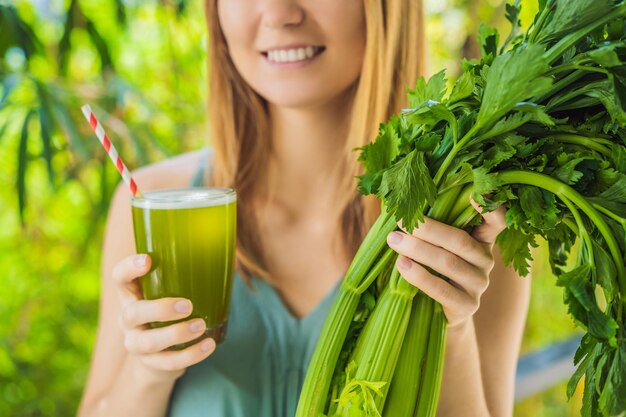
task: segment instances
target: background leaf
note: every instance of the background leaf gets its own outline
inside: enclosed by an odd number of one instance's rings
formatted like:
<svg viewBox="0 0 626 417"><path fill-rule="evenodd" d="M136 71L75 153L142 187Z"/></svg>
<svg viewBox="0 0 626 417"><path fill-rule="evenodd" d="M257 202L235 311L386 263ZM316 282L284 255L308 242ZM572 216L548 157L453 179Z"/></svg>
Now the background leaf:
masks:
<svg viewBox="0 0 626 417"><path fill-rule="evenodd" d="M99 289L99 249L108 205L119 178L81 115L79 106L87 102L100 108L125 125L130 135L124 137L111 118L111 135L131 168L185 151L206 147L206 88L206 40L202 2L181 1L128 2L121 0L30 1L30 0L0 1L0 180L8 186L0 188L0 299L0 416L41 417L74 415L82 392L95 335ZM447 76L452 81L460 74L460 57L475 58L481 54L476 35L479 21L501 30L510 28L510 22L501 19L504 1L452 0L445 2L426 0L430 70L448 67ZM522 350L528 351L568 337L574 330L561 301L561 290L553 285L545 242L534 250L532 300ZM564 383L515 405L515 417L558 417L579 415L581 390L575 391L571 403L566 403ZM456 94L459 101L475 100L472 79L461 80ZM44 90L49 137L43 135L37 82ZM537 5L525 1L520 16L523 25L528 25ZM20 219L17 181L20 168L24 187L23 225ZM87 17L107 48L98 48L87 28ZM31 111L27 141L21 141L25 115ZM102 72L102 61L114 63L106 74ZM53 171L55 188L50 185L49 168ZM14 61L22 55L26 61L19 66ZM431 140L452 141L451 134L444 138Z"/></svg>
<svg viewBox="0 0 626 417"><path fill-rule="evenodd" d="M26 204L26 171L29 160L28 153L28 148L29 130L28 132L30 118L34 113L33 111L29 111L24 119L20 136L19 146L18 163L17 180L16 185L18 197L19 213L22 224L23 226L25 224L24 217L24 212Z"/></svg>

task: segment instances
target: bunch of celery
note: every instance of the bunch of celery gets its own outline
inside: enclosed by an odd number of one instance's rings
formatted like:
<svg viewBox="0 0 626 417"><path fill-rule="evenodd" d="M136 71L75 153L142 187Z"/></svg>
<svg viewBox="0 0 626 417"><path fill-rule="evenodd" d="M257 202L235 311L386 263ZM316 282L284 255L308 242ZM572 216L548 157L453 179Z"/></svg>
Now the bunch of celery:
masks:
<svg viewBox="0 0 626 417"><path fill-rule="evenodd" d="M382 200L382 214L367 234L350 267L324 327L308 371L297 409L297 417L358 416L422 417L435 415L440 388L447 324L441 307L402 279L394 267L396 257L386 244L386 235L397 228L397 219L410 231L425 215L458 227L470 228L480 220L469 203L470 194L489 211L505 204L507 228L497 239L505 260L526 276L536 235L548 240L551 266L564 292L564 299L575 322L586 331L575 358L578 368L567 389L569 397L584 374L583 416L617 416L626 414L626 269L626 0L540 0L540 10L527 32L519 34L519 1L506 7L513 30L499 47L499 33L483 26L478 34L482 49L481 61L463 61L463 73L448 92L443 71L428 80L421 79L409 94L410 108L383 124L375 141L360 150L366 173L360 178L359 189L363 194L374 194ZM575 256L575 266L568 268L565 262Z"/></svg>

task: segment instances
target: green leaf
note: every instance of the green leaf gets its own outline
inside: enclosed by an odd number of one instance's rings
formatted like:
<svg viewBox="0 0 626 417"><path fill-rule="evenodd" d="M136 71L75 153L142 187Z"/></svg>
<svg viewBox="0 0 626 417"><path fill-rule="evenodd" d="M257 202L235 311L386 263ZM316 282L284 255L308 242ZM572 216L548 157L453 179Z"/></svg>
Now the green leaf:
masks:
<svg viewBox="0 0 626 417"><path fill-rule="evenodd" d="M552 175L557 178L561 181L569 185L574 184L584 176L582 172L576 170L577 165L586 160L591 158L582 157L580 158L572 159L556 169Z"/></svg>
<svg viewBox="0 0 626 417"><path fill-rule="evenodd" d="M557 206L556 199L555 195L545 190L541 190L543 195L545 204L544 207L543 229L551 229L555 228L558 221L558 216L560 212Z"/></svg>
<svg viewBox="0 0 626 417"><path fill-rule="evenodd" d="M520 230L512 228L507 228L499 234L496 239L496 243L501 251L503 262L507 265L513 265L514 269L522 276L527 276L529 272L529 264L533 259L531 254L530 247L538 247L533 234L526 234ZM509 212L507 212L507 217L509 216Z"/></svg>
<svg viewBox="0 0 626 417"><path fill-rule="evenodd" d="M478 42L480 46L483 59L490 61L489 57L493 58L497 56L498 52L499 38L499 34L497 29L481 24L479 28L478 37Z"/></svg>
<svg viewBox="0 0 626 417"><path fill-rule="evenodd" d="M378 135L375 141L361 148L361 153L358 160L364 163L365 168L369 172L374 172L381 171L390 167L394 159L398 156L400 140L396 127L399 122L398 116L393 116L388 123L380 125Z"/></svg>
<svg viewBox="0 0 626 417"><path fill-rule="evenodd" d="M123 0L115 0L116 14L116 18L118 23L123 26L126 26L127 21L126 8L126 7Z"/></svg>
<svg viewBox="0 0 626 417"><path fill-rule="evenodd" d="M555 121L545 112L545 107L536 104L531 102L522 102L517 104L514 108L515 111L526 113L530 115L529 121L535 121L549 127L553 127L555 125Z"/></svg>
<svg viewBox="0 0 626 417"><path fill-rule="evenodd" d="M581 345L577 351L577 355L582 352L581 356L584 355L584 360L580 364L570 379L567 386L567 392L566 390L568 401L574 394L577 386L580 380L590 367L592 367L600 352L600 345L592 344L584 344L581 341Z"/></svg>
<svg viewBox="0 0 626 417"><path fill-rule="evenodd" d="M434 151L432 155L435 160L444 158L454 145L454 135L449 125L445 131L445 133L439 147ZM465 113L458 118L457 127L458 125L458 135L461 137L468 132L471 127L475 122L475 112Z"/></svg>
<svg viewBox="0 0 626 417"><path fill-rule="evenodd" d="M86 160L93 158L91 154L87 149L80 134L79 134L73 119L69 115L64 107L59 104L59 105L52 104L52 114L56 123L62 130L69 144L80 158Z"/></svg>
<svg viewBox="0 0 626 417"><path fill-rule="evenodd" d="M18 154L18 167L16 187L18 194L18 200L20 221L24 227L25 223L24 213L26 205L26 177L27 163L29 162L28 153L28 145L29 133L28 131L30 118L34 115L34 111L30 110L27 114L24 120L21 132Z"/></svg>
<svg viewBox="0 0 626 417"><path fill-rule="evenodd" d="M613 162L615 169L623 174L626 174L626 147L618 144L613 144L611 147L611 158Z"/></svg>
<svg viewBox="0 0 626 417"><path fill-rule="evenodd" d="M574 358L574 364L577 365L588 355L593 353L595 349L599 342L597 339L593 338L590 334L586 333L582 337L580 345L575 353Z"/></svg>
<svg viewBox="0 0 626 417"><path fill-rule="evenodd" d="M569 311L575 319L587 328L590 334L597 338L607 340L612 346L616 344L616 330L618 326L614 319L601 312L595 299L593 289L591 283L591 266L586 263L578 266L572 270L565 273L558 277L556 285L565 287L565 300L568 305Z"/></svg>
<svg viewBox="0 0 626 417"><path fill-rule="evenodd" d="M623 105L621 101L615 85L612 81L613 76L610 74L610 79L606 82L599 85L597 87L585 92L586 96L598 99L600 103L604 106L614 122L618 123L622 125L626 125L626 112Z"/></svg>
<svg viewBox="0 0 626 417"><path fill-rule="evenodd" d="M583 394L583 403L581 409L581 417L595 417L599 416L598 407L598 396L595 390L595 370L593 366L589 366L586 371L585 376L585 380L584 384L585 386Z"/></svg>
<svg viewBox="0 0 626 417"><path fill-rule="evenodd" d="M500 187L501 183L496 174L489 173L487 167L481 166L476 168L472 171L473 181L472 198L478 203L482 205L486 204L484 196L492 193Z"/></svg>
<svg viewBox="0 0 626 417"><path fill-rule="evenodd" d="M517 129L528 122L532 119L532 114L525 112L518 112L510 115L499 120L498 122L494 124L492 128L487 132L481 136L481 140L489 139L495 137L511 132Z"/></svg>
<svg viewBox="0 0 626 417"><path fill-rule="evenodd" d="M558 275L563 273L563 269L567 264L571 249L576 239L576 234L565 225L564 223L558 222L553 229L545 231L545 237L548 242L549 254L549 259L551 270L554 275Z"/></svg>
<svg viewBox="0 0 626 417"><path fill-rule="evenodd" d="M617 271L614 263L611 257L607 252L607 250L596 241L592 241L595 268L592 272L594 279L593 281L598 283L603 288L605 297L608 303L611 303L615 298L617 294Z"/></svg>
<svg viewBox="0 0 626 417"><path fill-rule="evenodd" d="M480 164L489 170L497 166L501 163L511 158L516 155L517 149L522 143L526 141L526 137L510 134L505 137L496 141L494 145L486 149L481 156Z"/></svg>
<svg viewBox="0 0 626 417"><path fill-rule="evenodd" d="M507 20L511 23L511 30L507 38L502 45L500 50L502 51L518 36L521 24L520 18L521 12L520 0L516 0L513 4L506 3L505 6L506 11L505 16Z"/></svg>
<svg viewBox="0 0 626 417"><path fill-rule="evenodd" d="M79 14L82 15L82 12L79 7L77 0L71 0L69 7L66 14L66 21L65 19L63 34L57 48L58 52L58 61L60 73L66 75L71 48L71 34L76 26L76 20Z"/></svg>
<svg viewBox="0 0 626 417"><path fill-rule="evenodd" d="M54 172L52 164L52 157L51 134L52 128L51 123L51 119L43 103L42 104L39 109L39 118L41 130L41 135L43 147L43 154L46 165L48 176L49 183L52 185L54 184Z"/></svg>
<svg viewBox="0 0 626 417"><path fill-rule="evenodd" d="M615 50L616 48L625 46L624 42L617 42L592 50L587 53L590 59L602 66L610 68L615 67L622 66L623 64Z"/></svg>
<svg viewBox="0 0 626 417"><path fill-rule="evenodd" d="M457 171L447 176L444 182L440 187L439 192L441 193L450 189L472 182L473 180L472 166L467 163L461 163L458 168Z"/></svg>
<svg viewBox="0 0 626 417"><path fill-rule="evenodd" d="M49 94L42 83L39 81L35 81L38 99L40 103L39 112L39 119L41 131L41 136L43 148L43 156L46 164L46 168L50 185L54 186L54 180L55 176L52 161L53 156L51 138L54 129L53 120L50 109L48 100Z"/></svg>
<svg viewBox="0 0 626 417"><path fill-rule="evenodd" d="M551 13L551 18L548 24L544 26L541 32L540 40L544 42L548 39L554 39L567 32L571 33L583 27L596 20L612 8L613 1L609 0L578 0L574 1L568 0L554 0L555 11Z"/></svg>
<svg viewBox="0 0 626 417"><path fill-rule="evenodd" d="M95 26L93 22L88 18L84 17L87 32L100 57L102 69L103 71L108 70L112 70L114 67L112 57L110 53L108 45L106 41L102 36Z"/></svg>
<svg viewBox="0 0 626 417"><path fill-rule="evenodd" d="M412 231L417 225L418 221L423 221L423 211L427 204L433 205L436 197L437 191L424 160L424 153L414 150L384 172L377 196L384 200L388 210L395 213L396 219L401 220L407 230Z"/></svg>
<svg viewBox="0 0 626 417"><path fill-rule="evenodd" d="M559 211L556 205L556 200L554 194L538 188L530 186L520 186L518 194L520 206L524 212L529 223L531 225L538 230L548 230L553 229L556 225Z"/></svg>
<svg viewBox="0 0 626 417"><path fill-rule="evenodd" d="M539 188L531 186L520 186L518 194L520 202L520 205L531 225L539 229L543 227L543 212L544 200L542 191Z"/></svg>
<svg viewBox="0 0 626 417"><path fill-rule="evenodd" d="M20 76L16 74L8 74L2 78L2 95L0 98L0 111L4 107L8 98L16 86L18 86L21 80Z"/></svg>
<svg viewBox="0 0 626 417"><path fill-rule="evenodd" d="M528 47L515 49L497 57L494 61L486 76L486 84L476 124L481 127L488 126L497 121L514 108L519 103L535 96L541 95L548 91L552 85L552 80L544 75L548 69L548 63L543 56L544 50L540 45L529 45Z"/></svg>
<svg viewBox="0 0 626 417"><path fill-rule="evenodd" d="M18 47L23 50L28 61L37 52L43 49L41 42L31 27L22 19L15 6L11 5L6 5L0 4L0 28L2 28L0 34L2 37L0 43L0 57L3 57L9 47Z"/></svg>
<svg viewBox="0 0 626 417"><path fill-rule="evenodd" d="M626 218L626 175L619 173L614 183L601 193L599 195L592 197L588 197L589 201L600 205L621 217Z"/></svg>
<svg viewBox="0 0 626 417"><path fill-rule="evenodd" d="M414 145L416 150L422 152L430 152L434 151L441 142L442 140L442 136L434 132L430 132L421 136L415 140Z"/></svg>
<svg viewBox="0 0 626 417"><path fill-rule="evenodd" d="M4 122L5 123L0 126L0 144L2 140L2 138L3 140L8 129L11 124L12 120L10 117L9 119Z"/></svg>
<svg viewBox="0 0 626 417"><path fill-rule="evenodd" d="M463 72L461 76L457 80L454 85L451 94L447 100L447 104L452 104L460 101L465 99L469 97L473 94L474 88L474 75L470 72Z"/></svg>
<svg viewBox="0 0 626 417"><path fill-rule="evenodd" d="M175 0L176 8L176 14L177 18L181 18L181 17L185 12L187 9L188 4L188 0Z"/></svg>
<svg viewBox="0 0 626 417"><path fill-rule="evenodd" d="M382 178L384 172L378 171L376 172L368 172L358 177L359 180L358 185L358 191L363 195L377 194Z"/></svg>
<svg viewBox="0 0 626 417"><path fill-rule="evenodd" d="M622 174L620 173L617 177L615 182L608 188L601 193L598 197L610 201L622 203L626 203L626 174Z"/></svg>
<svg viewBox="0 0 626 417"><path fill-rule="evenodd" d="M425 77L420 77L417 82L414 90L408 90L408 95L410 106L411 108L415 108L424 103L430 100L438 102L441 102L444 96L446 89L445 69L432 76L426 84Z"/></svg>
<svg viewBox="0 0 626 417"><path fill-rule="evenodd" d="M439 123L444 120L449 123L453 133L453 140L455 144L458 136L458 130L456 118L446 105L430 100L419 106L413 111L405 116L411 123L424 125L427 131L431 130Z"/></svg>
<svg viewBox="0 0 626 417"><path fill-rule="evenodd" d="M612 362L607 365L608 371L606 382L600 394L599 403L599 407L603 414L612 416L623 415L626 408L626 343L622 342L620 346L615 351Z"/></svg>

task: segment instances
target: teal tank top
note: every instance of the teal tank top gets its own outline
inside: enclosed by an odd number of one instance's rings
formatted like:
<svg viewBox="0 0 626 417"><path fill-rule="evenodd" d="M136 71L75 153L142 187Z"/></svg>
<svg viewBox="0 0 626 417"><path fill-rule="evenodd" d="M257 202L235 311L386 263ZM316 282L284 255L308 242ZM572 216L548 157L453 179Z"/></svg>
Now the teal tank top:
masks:
<svg viewBox="0 0 626 417"><path fill-rule="evenodd" d="M235 274L226 339L211 356L202 362L188 368L183 376L176 383L170 398L168 417L294 417L297 402L307 369L323 324L338 290L340 280L313 311L299 320L290 313L273 287L263 280L252 278L251 288L245 284L239 275ZM192 181L192 186L202 186L205 170L203 163ZM204 160L209 160L211 151Z"/></svg>

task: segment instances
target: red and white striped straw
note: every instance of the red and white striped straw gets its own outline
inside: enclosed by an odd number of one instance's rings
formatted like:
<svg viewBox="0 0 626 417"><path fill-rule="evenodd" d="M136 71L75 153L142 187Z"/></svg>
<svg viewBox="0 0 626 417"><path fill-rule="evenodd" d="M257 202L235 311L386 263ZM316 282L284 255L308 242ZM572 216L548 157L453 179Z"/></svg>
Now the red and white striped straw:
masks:
<svg viewBox="0 0 626 417"><path fill-rule="evenodd" d="M115 148L106 134L102 126L97 119L89 105L83 105L81 109L84 115L90 124L99 140L104 147L111 160L112 160L123 179L130 189L133 196L137 197L141 197L143 196L136 184L129 171L117 152Z"/></svg>

